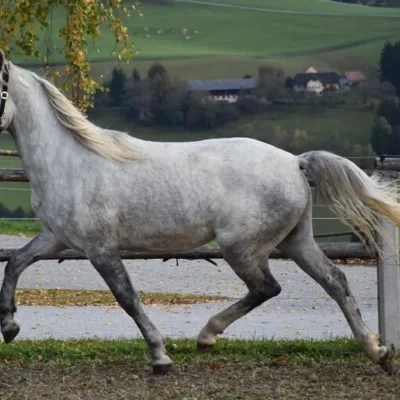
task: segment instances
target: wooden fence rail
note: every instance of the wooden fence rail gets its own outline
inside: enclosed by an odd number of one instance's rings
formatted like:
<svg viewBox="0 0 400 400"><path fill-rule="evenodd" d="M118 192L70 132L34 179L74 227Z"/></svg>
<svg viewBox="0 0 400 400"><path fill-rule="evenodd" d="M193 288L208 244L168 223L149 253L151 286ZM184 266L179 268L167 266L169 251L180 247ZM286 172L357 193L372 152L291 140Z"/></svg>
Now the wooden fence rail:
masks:
<svg viewBox="0 0 400 400"><path fill-rule="evenodd" d="M30 182L23 168L0 168L0 182ZM399 178L399 174L400 172L396 171L388 171L382 170L378 172L387 179L394 180ZM363 170L370 176L374 172L377 170ZM309 182L312 187L314 182Z"/></svg>
<svg viewBox="0 0 400 400"><path fill-rule="evenodd" d="M23 168L1 168L0 171L0 182L29 182L28 178Z"/></svg>
<svg viewBox="0 0 400 400"><path fill-rule="evenodd" d="M19 157L19 155L17 151L12 150L8 150L0 149L0 156L14 156Z"/></svg>
<svg viewBox="0 0 400 400"><path fill-rule="evenodd" d="M161 259L165 260L174 259L179 259L196 260L201 259L205 260L220 259L224 258L219 247L207 245L188 252L180 252L164 254L162 253L144 253L129 251L120 251L121 259L141 260L154 259ZM354 258L361 259L370 259L371 255L367 250L362 243L329 243L325 244L320 244L320 248L329 259L350 259ZM82 260L87 258L83 255L70 249L41 258L41 260ZM10 249L0 249L0 262L8 261L13 252L18 249L8 248ZM278 250L274 250L270 257L277 259L286 259L285 254Z"/></svg>

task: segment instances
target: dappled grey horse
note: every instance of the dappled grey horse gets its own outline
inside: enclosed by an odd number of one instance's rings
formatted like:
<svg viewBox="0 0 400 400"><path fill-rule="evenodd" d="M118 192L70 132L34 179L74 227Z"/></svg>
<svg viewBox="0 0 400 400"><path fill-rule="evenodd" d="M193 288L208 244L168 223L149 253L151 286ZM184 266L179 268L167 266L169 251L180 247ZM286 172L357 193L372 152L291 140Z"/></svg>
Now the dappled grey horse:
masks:
<svg viewBox="0 0 400 400"><path fill-rule="evenodd" d="M1 127L11 132L32 188L32 206L43 226L43 231L28 244L14 253L5 268L0 297L0 315L1 331L6 342L13 341L20 329L13 317L16 311L14 296L20 274L30 265L42 257L71 248L86 256L108 285L121 307L134 319L150 348L154 373L163 373L169 370L172 361L166 354L164 338L146 315L119 255L121 249L164 253L190 250L216 238L226 261L249 288L246 296L211 318L201 331L197 340L199 350L209 349L229 325L281 291L268 266L269 255L274 248L279 248L325 289L341 308L356 338L370 358L387 370L391 368L391 353L365 325L343 272L326 258L313 239L311 215L312 209L311 193L307 179L313 179L321 195L341 218L350 218L373 241L372 231L379 228L377 211L399 224L400 209L391 186L374 177L370 178L350 161L327 152L315 151L297 156L256 140L241 138L221 139L182 143L159 143L140 140L120 132L102 129L90 123L54 85L33 73L14 65L0 52L0 83L3 89L0 106Z"/></svg>

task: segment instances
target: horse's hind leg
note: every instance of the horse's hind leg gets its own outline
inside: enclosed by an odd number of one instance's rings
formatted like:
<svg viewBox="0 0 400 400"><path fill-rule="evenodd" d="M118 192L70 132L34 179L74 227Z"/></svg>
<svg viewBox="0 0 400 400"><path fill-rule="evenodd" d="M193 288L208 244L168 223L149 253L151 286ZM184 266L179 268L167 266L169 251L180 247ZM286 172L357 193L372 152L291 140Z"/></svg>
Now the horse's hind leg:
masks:
<svg viewBox="0 0 400 400"><path fill-rule="evenodd" d="M216 343L217 335L222 334L227 327L235 321L263 303L267 300L277 295L281 292L281 288L279 284L272 275L269 268L268 263L269 250L265 248L259 248L241 243L240 245L227 248L222 247L225 259L235 272L245 283L248 289L248 294L242 299L236 302L221 312L211 317L197 338L198 350L203 351L210 349Z"/></svg>
<svg viewBox="0 0 400 400"><path fill-rule="evenodd" d="M369 329L366 325L363 320L357 304L350 290L345 274L326 257L315 242L313 238L312 231L310 209L303 218L295 229L278 247L281 250L289 257L295 261L304 271L323 287L328 294L335 300L341 309L356 339L371 359L380 364L382 368L390 373L393 368L390 351L384 346L380 346L379 342L376 337Z"/></svg>
<svg viewBox="0 0 400 400"><path fill-rule="evenodd" d="M43 231L26 245L13 253L4 270L4 278L0 294L0 321L1 329L5 342L9 343L18 335L20 328L13 318L16 311L15 302L14 298L18 280L22 272L40 258L63 250L66 246L62 243L49 231Z"/></svg>
<svg viewBox="0 0 400 400"><path fill-rule="evenodd" d="M146 341L151 351L153 371L159 374L168 372L172 364L171 360L166 354L164 339L145 313L141 305L140 299L132 284L128 274L122 262L118 251L100 252L95 251L87 256L95 268L106 282L118 302L121 306L135 321Z"/></svg>

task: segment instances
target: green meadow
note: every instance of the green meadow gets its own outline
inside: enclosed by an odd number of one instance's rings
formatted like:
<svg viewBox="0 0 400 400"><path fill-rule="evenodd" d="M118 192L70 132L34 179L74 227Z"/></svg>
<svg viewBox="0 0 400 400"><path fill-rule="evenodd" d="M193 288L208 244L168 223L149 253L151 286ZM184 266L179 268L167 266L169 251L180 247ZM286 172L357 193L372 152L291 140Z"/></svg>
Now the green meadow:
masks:
<svg viewBox="0 0 400 400"><path fill-rule="evenodd" d="M240 7L258 8L268 10L274 10L286 13L291 11L295 12L315 14L325 14L347 16L368 16L372 17L379 16L400 16L400 10L395 8L375 7L369 7L352 4L342 3L326 0L241 0L198 0L201 2L218 5L230 5ZM191 1L178 0L175 2L191 3Z"/></svg>
<svg viewBox="0 0 400 400"><path fill-rule="evenodd" d="M400 19L383 17L378 15L400 15L399 9L363 7L318 0L224 0L218 1L210 0L208 5L179 2L168 5L142 4L143 18L136 12L126 21L135 43L136 55L127 70L136 67L144 73L152 61L161 60L175 74L183 79L236 77L246 73L255 73L260 64L269 63L283 68L289 74L301 71L310 65L323 70L343 71L358 69L368 72L375 70L381 48L385 40L398 38ZM97 64L93 66L95 74L107 75L115 63L111 55L115 42L109 30L104 27L99 43L89 47L88 58ZM57 30L66 21L61 9L53 15L53 45L60 46ZM257 7L277 10L282 12L268 12L216 6L211 3L225 3L240 7ZM54 53L55 62L63 62L62 55ZM15 56L16 61L34 61ZM181 33L184 28L188 30L186 36ZM304 14L289 14L290 10ZM312 13L326 13L317 16Z"/></svg>

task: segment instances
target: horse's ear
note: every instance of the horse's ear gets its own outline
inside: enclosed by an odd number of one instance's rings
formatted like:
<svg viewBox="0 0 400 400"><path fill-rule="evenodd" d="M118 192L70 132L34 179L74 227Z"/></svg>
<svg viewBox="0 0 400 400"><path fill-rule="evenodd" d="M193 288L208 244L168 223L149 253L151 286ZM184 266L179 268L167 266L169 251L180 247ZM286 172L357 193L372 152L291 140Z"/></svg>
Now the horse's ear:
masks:
<svg viewBox="0 0 400 400"><path fill-rule="evenodd" d="M0 69L2 68L5 61L5 55L2 49L0 47Z"/></svg>

